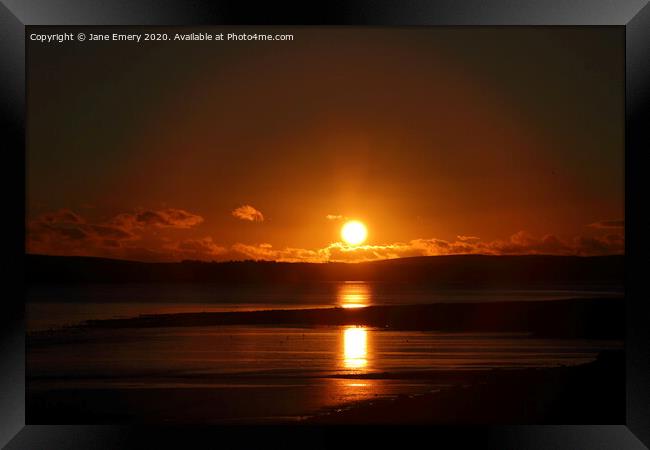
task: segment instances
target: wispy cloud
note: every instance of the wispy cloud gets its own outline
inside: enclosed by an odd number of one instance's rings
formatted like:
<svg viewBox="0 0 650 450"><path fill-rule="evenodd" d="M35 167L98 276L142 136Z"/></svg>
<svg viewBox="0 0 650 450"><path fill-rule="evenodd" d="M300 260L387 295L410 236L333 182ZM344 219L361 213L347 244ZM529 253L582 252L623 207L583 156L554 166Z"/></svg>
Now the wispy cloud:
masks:
<svg viewBox="0 0 650 450"><path fill-rule="evenodd" d="M262 213L251 205L242 205L232 211L232 215L238 219L256 222L260 222L264 221L264 217Z"/></svg>
<svg viewBox="0 0 650 450"><path fill-rule="evenodd" d="M466 242L476 241L480 240L480 237L475 236L471 236L460 235L456 236L457 241Z"/></svg>
<svg viewBox="0 0 650 450"><path fill-rule="evenodd" d="M589 224L588 226L593 228L604 229L615 229L624 228L625 224L625 220L604 220Z"/></svg>
<svg viewBox="0 0 650 450"><path fill-rule="evenodd" d="M325 219L334 221L341 220L344 218L342 215L328 214Z"/></svg>

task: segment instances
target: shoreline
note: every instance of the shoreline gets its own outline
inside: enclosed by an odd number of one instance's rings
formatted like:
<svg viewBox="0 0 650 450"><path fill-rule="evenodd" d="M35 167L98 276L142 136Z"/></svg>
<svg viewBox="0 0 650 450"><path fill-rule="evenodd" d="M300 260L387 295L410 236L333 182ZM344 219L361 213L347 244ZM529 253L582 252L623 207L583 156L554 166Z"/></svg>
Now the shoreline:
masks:
<svg viewBox="0 0 650 450"><path fill-rule="evenodd" d="M365 400L351 404L344 408L331 408L321 414L309 417L302 423L314 425L332 425L353 424L357 425L382 424L536 424L559 423L586 424L608 424L625 423L625 356L623 350L602 351L595 361L574 366L504 370L491 369L450 387L419 395L401 395L394 399Z"/></svg>
<svg viewBox="0 0 650 450"><path fill-rule="evenodd" d="M142 315L130 318L88 320L78 325L66 327L59 330L80 330L105 329L241 325L300 326L327 326L332 325L363 326L400 331L479 332L501 332L528 333L533 337L554 338L622 339L624 335L624 303L620 297L608 298L586 298L559 300L464 303L437 303L413 305L394 305L347 308L284 309L238 312L203 312ZM35 339L58 333L55 330L28 333L28 338Z"/></svg>

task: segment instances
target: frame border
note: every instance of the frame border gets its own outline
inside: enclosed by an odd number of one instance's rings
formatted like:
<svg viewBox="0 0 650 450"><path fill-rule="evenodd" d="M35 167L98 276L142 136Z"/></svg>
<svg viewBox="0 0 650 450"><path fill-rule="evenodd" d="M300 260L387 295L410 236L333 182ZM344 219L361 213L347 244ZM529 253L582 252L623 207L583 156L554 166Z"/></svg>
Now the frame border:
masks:
<svg viewBox="0 0 650 450"><path fill-rule="evenodd" d="M400 446L407 440L477 447L530 449L561 448L593 448L640 449L650 447L650 329L647 325L648 309L641 284L648 251L647 223L641 204L641 193L648 190L648 177L644 177L644 151L650 149L650 0L518 0L464 0L406 0L402 2L355 0L344 3L319 2L307 5L253 4L232 1L132 0L126 3L97 0L0 0L0 79L3 156L9 156L2 179L5 202L11 209L5 220L12 235L3 258L3 270L18 294L5 297L0 322L0 445L12 449L30 448L120 448L124 447L175 448L186 446L194 439L221 444L225 438L236 438L238 447L246 447L258 442L264 445L367 446L375 443ZM378 26L502 25L511 26L549 25L603 25L623 27L625 31L626 65L625 110L625 225L627 334L626 339L626 425L571 425L442 427L180 427L64 426L25 425L24 251L25 183L25 79L26 25L209 25L333 25Z"/></svg>

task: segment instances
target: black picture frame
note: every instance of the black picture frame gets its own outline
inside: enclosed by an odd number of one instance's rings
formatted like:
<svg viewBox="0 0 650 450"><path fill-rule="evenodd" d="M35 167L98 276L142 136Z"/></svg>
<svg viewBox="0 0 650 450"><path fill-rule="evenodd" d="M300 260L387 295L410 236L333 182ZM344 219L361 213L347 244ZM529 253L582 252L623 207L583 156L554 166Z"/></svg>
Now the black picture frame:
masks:
<svg viewBox="0 0 650 450"><path fill-rule="evenodd" d="M648 189L645 173L650 146L650 7L647 0L541 0L497 1L477 0L455 1L412 0L397 2L383 1L307 2L288 5L239 1L132 0L128 2L93 0L0 0L0 78L2 126L4 220L7 233L3 255L3 271L15 293L5 296L0 311L0 445L10 449L105 448L188 448L199 439L210 447L223 445L228 438L239 448L291 446L311 447L368 446L380 443L388 446L445 444L454 447L516 449L647 448L650 444L650 333L647 326L648 315L642 282L647 262L647 231L642 194ZM25 121L26 27L33 25L201 25L217 25L480 26L484 25L527 26L615 26L624 28L626 52L625 225L627 334L626 339L626 423L622 425L555 426L393 427L372 428L256 427L199 427L49 426L25 425L25 342L24 313Z"/></svg>

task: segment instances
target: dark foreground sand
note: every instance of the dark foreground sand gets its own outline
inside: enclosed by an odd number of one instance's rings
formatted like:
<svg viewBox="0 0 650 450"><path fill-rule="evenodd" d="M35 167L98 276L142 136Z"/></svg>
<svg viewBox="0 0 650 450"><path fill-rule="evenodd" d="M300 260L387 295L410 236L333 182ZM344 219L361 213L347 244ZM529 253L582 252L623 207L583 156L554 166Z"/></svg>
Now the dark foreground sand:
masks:
<svg viewBox="0 0 650 450"><path fill-rule="evenodd" d="M494 370L478 375L469 384L461 384L437 392L414 397L402 397L397 399L366 402L342 411L334 411L308 419L306 423L323 424L420 424L424 423L447 424L622 424L625 420L625 401L624 352L603 352L596 361L580 366L544 369Z"/></svg>

